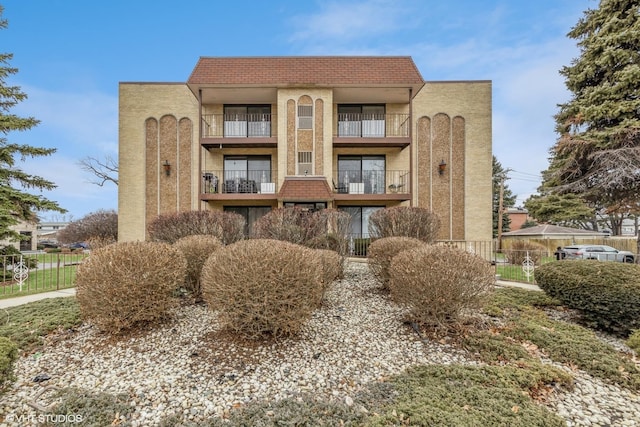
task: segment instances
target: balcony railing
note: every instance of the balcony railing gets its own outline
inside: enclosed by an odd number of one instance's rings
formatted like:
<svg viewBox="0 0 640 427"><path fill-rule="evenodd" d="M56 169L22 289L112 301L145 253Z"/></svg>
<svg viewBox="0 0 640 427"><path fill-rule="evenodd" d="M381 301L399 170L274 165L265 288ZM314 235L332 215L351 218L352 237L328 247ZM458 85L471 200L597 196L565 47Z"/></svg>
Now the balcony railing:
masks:
<svg viewBox="0 0 640 427"><path fill-rule="evenodd" d="M334 192L345 194L395 194L399 193L406 194L410 192L410 172L406 170L336 170L333 175Z"/></svg>
<svg viewBox="0 0 640 427"><path fill-rule="evenodd" d="M224 194L228 193L241 194L276 194L277 190L275 180L277 174L275 170L259 170L239 171L229 170L225 171L217 170L208 170L202 172L202 193L209 194Z"/></svg>
<svg viewBox="0 0 640 427"><path fill-rule="evenodd" d="M244 138L271 137L274 130L272 128L272 120L275 120L275 114L206 114L202 116L202 137L207 138Z"/></svg>
<svg viewBox="0 0 640 427"><path fill-rule="evenodd" d="M370 114L348 113L339 113L336 137L361 137L365 138L370 137L376 138L393 137L409 137L410 118L410 114Z"/></svg>

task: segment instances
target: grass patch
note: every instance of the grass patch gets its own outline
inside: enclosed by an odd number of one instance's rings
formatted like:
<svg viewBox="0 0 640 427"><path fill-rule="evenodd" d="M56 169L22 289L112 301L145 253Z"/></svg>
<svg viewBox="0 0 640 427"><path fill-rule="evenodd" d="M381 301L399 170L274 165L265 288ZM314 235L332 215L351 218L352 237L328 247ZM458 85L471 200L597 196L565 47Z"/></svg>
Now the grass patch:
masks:
<svg viewBox="0 0 640 427"><path fill-rule="evenodd" d="M283 426L347 426L363 426L367 416L355 407L340 403L323 401L306 395L299 398L289 398L280 400L276 402L256 402L231 410L227 419L212 418L204 422L193 423L189 422L185 423L180 416L170 416L162 420L159 427L210 427Z"/></svg>
<svg viewBox="0 0 640 427"><path fill-rule="evenodd" d="M516 426L565 426L564 420L536 403L530 396L542 388L560 380L551 370L516 367L470 367L458 365L426 366L413 368L387 382L370 384L366 389L353 397L354 404L349 406L342 402L330 402L305 395L273 402L257 402L232 410L224 421L216 418L197 424L182 421L180 416L166 417L159 426L165 427L226 426L234 427L249 426L362 426L416 425L425 426L453 425L462 427L469 426L503 425Z"/></svg>
<svg viewBox="0 0 640 427"><path fill-rule="evenodd" d="M527 311L533 308L557 307L562 305L560 301L549 296L543 292L529 290L518 288L497 288L494 292L484 308L484 311L491 316L502 317L506 315L505 310L509 312L514 310L518 312Z"/></svg>
<svg viewBox="0 0 640 427"><path fill-rule="evenodd" d="M42 345L44 336L56 330L73 328L81 323L79 307L75 298L63 297L42 300L15 307L0 310L0 336L7 337L15 343L23 354L32 352Z"/></svg>
<svg viewBox="0 0 640 427"><path fill-rule="evenodd" d="M610 345L600 341L592 330L572 323L551 320L543 313L527 313L514 321L512 325L505 329L504 333L516 339L531 342L540 348L554 360L568 365L577 367L598 378L635 390L640 390L640 371L636 365Z"/></svg>
<svg viewBox="0 0 640 427"><path fill-rule="evenodd" d="M72 253L39 253L34 255L27 255L31 258L37 259L38 263L58 265L58 261L62 265L72 263L76 263L81 261L89 255L85 253L70 254Z"/></svg>
<svg viewBox="0 0 640 427"><path fill-rule="evenodd" d="M640 355L640 330L635 330L628 338L625 343L638 354Z"/></svg>
<svg viewBox="0 0 640 427"><path fill-rule="evenodd" d="M128 400L126 395L116 395L100 392L96 392L74 388L64 388L53 394L53 401L57 402L52 410L53 414L65 415L74 415L66 422L56 422L46 423L45 426L74 425L81 425L84 427L101 427L115 425L122 426L131 425L125 421L132 408L128 404Z"/></svg>
<svg viewBox="0 0 640 427"><path fill-rule="evenodd" d="M593 331L577 324L550 319L541 308L560 305L557 301L540 292L511 288L497 289L486 309L487 314L502 318L502 325L498 330L476 332L462 339L463 346L474 353L482 360L488 363L493 361L504 362L523 360L529 363L535 359L524 354L542 352L555 361L581 369L598 378L634 390L640 390L640 371L627 355L621 353L611 346L599 340Z"/></svg>
<svg viewBox="0 0 640 427"><path fill-rule="evenodd" d="M403 425L415 425L430 426L434 425L477 426L499 425L510 426L565 426L564 420L533 401L528 393L541 386L541 377L530 370L513 367L498 367L494 366L476 367L456 365L441 366L436 365L413 368L391 381L399 395L391 405L385 407L379 415L370 417L366 424L372 426Z"/></svg>
<svg viewBox="0 0 640 427"><path fill-rule="evenodd" d="M75 286L76 265L59 268L51 268L30 271L28 279L23 284L21 292L19 285L14 281L8 284L0 285L0 299L10 298L15 297L62 289L67 289Z"/></svg>

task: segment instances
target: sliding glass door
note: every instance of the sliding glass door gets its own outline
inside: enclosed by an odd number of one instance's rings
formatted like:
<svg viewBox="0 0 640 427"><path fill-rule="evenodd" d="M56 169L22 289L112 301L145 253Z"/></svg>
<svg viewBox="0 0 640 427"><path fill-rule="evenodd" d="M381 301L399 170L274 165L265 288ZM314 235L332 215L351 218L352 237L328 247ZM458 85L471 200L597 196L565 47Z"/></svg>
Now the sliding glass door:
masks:
<svg viewBox="0 0 640 427"><path fill-rule="evenodd" d="M253 106L241 105L226 105L224 108L224 137L271 137L271 106L267 105L257 105Z"/></svg>
<svg viewBox="0 0 640 427"><path fill-rule="evenodd" d="M359 183L364 184L364 194L385 194L385 156L338 156L338 176L339 186L349 190L350 184Z"/></svg>

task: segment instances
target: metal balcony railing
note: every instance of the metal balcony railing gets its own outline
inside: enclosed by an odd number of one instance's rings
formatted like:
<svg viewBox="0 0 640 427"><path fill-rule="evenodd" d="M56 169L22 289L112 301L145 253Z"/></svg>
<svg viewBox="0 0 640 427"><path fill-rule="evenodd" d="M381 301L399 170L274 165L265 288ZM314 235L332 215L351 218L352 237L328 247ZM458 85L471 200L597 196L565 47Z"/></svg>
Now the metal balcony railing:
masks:
<svg viewBox="0 0 640 427"><path fill-rule="evenodd" d="M277 192L275 180L277 174L275 170L257 170L241 171L229 170L225 171L219 170L207 170L202 172L202 193L209 194L228 193L245 194L249 193L258 194L274 194Z"/></svg>
<svg viewBox="0 0 640 427"><path fill-rule="evenodd" d="M395 194L397 193L406 194L410 192L410 172L406 170L336 170L333 174L333 183L335 192L345 194Z"/></svg>
<svg viewBox="0 0 640 427"><path fill-rule="evenodd" d="M202 137L207 138L219 138L223 137L230 138L242 138L271 137L274 130L272 127L272 121L276 119L275 114L206 114L202 116Z"/></svg>
<svg viewBox="0 0 640 427"><path fill-rule="evenodd" d="M410 118L410 114L372 114L350 113L339 113L336 137L376 137L380 138L389 137L409 137Z"/></svg>

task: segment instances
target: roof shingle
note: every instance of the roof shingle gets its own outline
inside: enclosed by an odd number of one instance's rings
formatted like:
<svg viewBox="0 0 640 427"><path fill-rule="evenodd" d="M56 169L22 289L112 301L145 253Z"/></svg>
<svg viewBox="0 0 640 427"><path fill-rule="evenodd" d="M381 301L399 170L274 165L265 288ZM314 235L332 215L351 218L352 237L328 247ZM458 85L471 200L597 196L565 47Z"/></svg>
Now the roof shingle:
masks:
<svg viewBox="0 0 640 427"><path fill-rule="evenodd" d="M327 86L352 85L362 86L371 85L390 85L395 86L421 84L425 82L410 56L311 56L309 57L201 57L188 80L188 84L255 85L278 85L276 84Z"/></svg>

